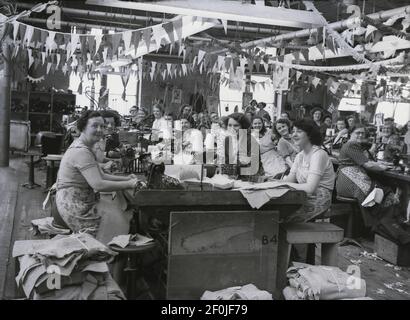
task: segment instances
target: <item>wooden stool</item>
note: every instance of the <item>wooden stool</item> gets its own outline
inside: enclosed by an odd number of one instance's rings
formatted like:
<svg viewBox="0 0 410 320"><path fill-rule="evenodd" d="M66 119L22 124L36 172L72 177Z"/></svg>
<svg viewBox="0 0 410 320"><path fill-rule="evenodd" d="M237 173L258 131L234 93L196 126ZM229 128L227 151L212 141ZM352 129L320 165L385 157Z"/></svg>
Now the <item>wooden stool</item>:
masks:
<svg viewBox="0 0 410 320"><path fill-rule="evenodd" d="M114 266L114 272L113 278L117 283L121 282L121 273L124 272L126 273L126 297L130 300L134 300L143 293L147 292L153 300L153 298L150 292L145 287L143 290L137 291L137 280L143 280L142 261L142 256L156 248L157 244L155 241L142 245L138 246L130 245L124 248L119 247L115 245L108 246L115 252L119 253L119 260L117 260ZM125 261L125 268L122 267Z"/></svg>
<svg viewBox="0 0 410 320"><path fill-rule="evenodd" d="M329 266L337 266L338 247L338 243L344 239L344 230L330 223L322 222L307 222L305 223L290 223L281 226L282 230L280 232L278 255L279 258L277 278L280 291L286 286L286 271L289 265L291 246L294 244L312 244L321 243L321 264Z"/></svg>
<svg viewBox="0 0 410 320"><path fill-rule="evenodd" d="M358 199L353 198L345 197L337 195L336 197L336 201L342 203L350 205L351 211L350 213L346 215L347 220L347 224L345 230L346 238L350 238L354 239L354 238L359 236L363 228L362 227L360 205L357 200ZM332 218L331 216L331 222L339 225L337 217Z"/></svg>
<svg viewBox="0 0 410 320"><path fill-rule="evenodd" d="M35 183L34 172L34 157L37 156L41 156L43 155L39 152L35 151L29 151L23 154L30 157L30 162L28 163L29 167L29 180L28 182L23 184L22 186L27 188L32 189L40 186L39 184Z"/></svg>

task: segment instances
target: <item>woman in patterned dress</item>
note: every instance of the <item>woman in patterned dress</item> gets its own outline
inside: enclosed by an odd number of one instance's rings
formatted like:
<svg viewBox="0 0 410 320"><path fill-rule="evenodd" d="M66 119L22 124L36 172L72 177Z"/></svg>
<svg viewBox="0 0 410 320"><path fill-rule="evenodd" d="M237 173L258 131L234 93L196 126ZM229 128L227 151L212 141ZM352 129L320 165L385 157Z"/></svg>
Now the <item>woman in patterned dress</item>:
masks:
<svg viewBox="0 0 410 320"><path fill-rule="evenodd" d="M340 152L339 159L339 166L336 183L336 190L338 195L351 198L356 198L360 205L372 190L376 182L369 177L367 170L376 171L383 171L388 168L382 164L375 162L373 156L369 150L371 146L368 142L366 129L363 125L357 124L350 131L350 138L348 142L344 144ZM362 212L365 225L368 227L372 226L376 221L372 212L373 208L363 208ZM395 200L390 193L383 201L382 206L389 206L394 204Z"/></svg>
<svg viewBox="0 0 410 320"><path fill-rule="evenodd" d="M77 122L77 127L81 133L79 138L72 143L65 153L61 161L56 184L56 203L59 214L67 226L74 232L86 232L96 236L100 225L101 217L97 209L97 200L95 192L108 192L133 188L137 186L139 180L132 175L127 177L116 176L105 174L100 168L95 155L92 150L94 145L102 139L105 126L104 120L99 112L88 110L82 114L80 118Z"/></svg>
<svg viewBox="0 0 410 320"><path fill-rule="evenodd" d="M301 209L285 218L285 222L304 222L312 220L329 209L331 204L332 192L334 188L335 174L332 163L328 155L320 146L322 144L323 138L320 132L320 128L311 120L299 120L294 123L293 139L295 144L300 148L301 152L298 153L288 176L283 181L287 181L289 186L297 190L301 190L307 192L307 200Z"/></svg>

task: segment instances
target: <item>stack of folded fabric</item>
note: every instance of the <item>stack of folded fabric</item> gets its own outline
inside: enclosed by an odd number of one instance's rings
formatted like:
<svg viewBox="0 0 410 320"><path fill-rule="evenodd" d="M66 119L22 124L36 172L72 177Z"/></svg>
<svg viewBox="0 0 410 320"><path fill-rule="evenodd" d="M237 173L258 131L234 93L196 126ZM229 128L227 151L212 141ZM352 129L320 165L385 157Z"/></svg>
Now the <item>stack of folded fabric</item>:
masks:
<svg viewBox="0 0 410 320"><path fill-rule="evenodd" d="M46 217L44 218L36 219L31 221L31 223L36 234L47 235L67 235L71 233L71 230L57 226L54 222L54 218L52 217Z"/></svg>
<svg viewBox="0 0 410 320"><path fill-rule="evenodd" d="M49 240L32 240L16 241L13 248L13 258L18 258L20 268L16 280L18 286L22 288L28 299L57 299L61 300L72 299L82 300L95 299L101 300L110 299L124 299L124 295L110 276L107 263L113 260L115 253L87 233L67 236L59 235Z"/></svg>
<svg viewBox="0 0 410 320"><path fill-rule="evenodd" d="M287 272L287 276L289 280L289 286L283 290L283 294L286 300L327 300L350 299L364 298L366 295L366 284L364 280L359 278L355 275L349 274L336 267L324 266L315 266L299 263L294 263L294 267L289 268Z"/></svg>
<svg viewBox="0 0 410 320"><path fill-rule="evenodd" d="M255 285L251 284L247 285L227 288L222 290L212 292L210 291L205 291L200 300L272 300L272 296L269 292L262 290L258 289Z"/></svg>

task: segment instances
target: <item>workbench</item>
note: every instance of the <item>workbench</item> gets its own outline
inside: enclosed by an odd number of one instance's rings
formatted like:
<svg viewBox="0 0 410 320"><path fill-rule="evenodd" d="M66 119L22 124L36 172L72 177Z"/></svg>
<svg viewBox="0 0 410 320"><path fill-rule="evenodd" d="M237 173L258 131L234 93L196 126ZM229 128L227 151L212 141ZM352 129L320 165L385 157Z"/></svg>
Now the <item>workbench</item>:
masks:
<svg viewBox="0 0 410 320"><path fill-rule="evenodd" d="M124 193L129 203L135 210L135 232L149 234L162 244L163 265L165 277L163 284L166 289L166 299L199 299L205 290L218 290L233 286L243 285L253 282L258 288L273 293L275 298L280 298L282 288L278 284L283 284L288 262L279 258L285 255L281 243L281 232L280 223L281 219L299 209L306 199L306 194L301 191L289 191L281 197L271 200L258 210L252 209L239 191L232 190L208 191L154 190L142 190L133 195L129 192Z"/></svg>

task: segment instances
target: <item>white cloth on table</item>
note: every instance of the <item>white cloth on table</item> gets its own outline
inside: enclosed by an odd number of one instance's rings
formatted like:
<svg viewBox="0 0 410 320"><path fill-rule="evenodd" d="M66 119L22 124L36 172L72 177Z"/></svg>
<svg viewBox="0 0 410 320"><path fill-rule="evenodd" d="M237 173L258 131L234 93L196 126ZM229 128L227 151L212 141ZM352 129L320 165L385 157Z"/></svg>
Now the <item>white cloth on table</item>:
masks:
<svg viewBox="0 0 410 320"><path fill-rule="evenodd" d="M255 285L251 284L246 284L248 285L232 287L217 291L211 292L213 291L205 291L203 295L201 296L201 300L273 300L272 296L269 292L262 290L258 289Z"/></svg>

